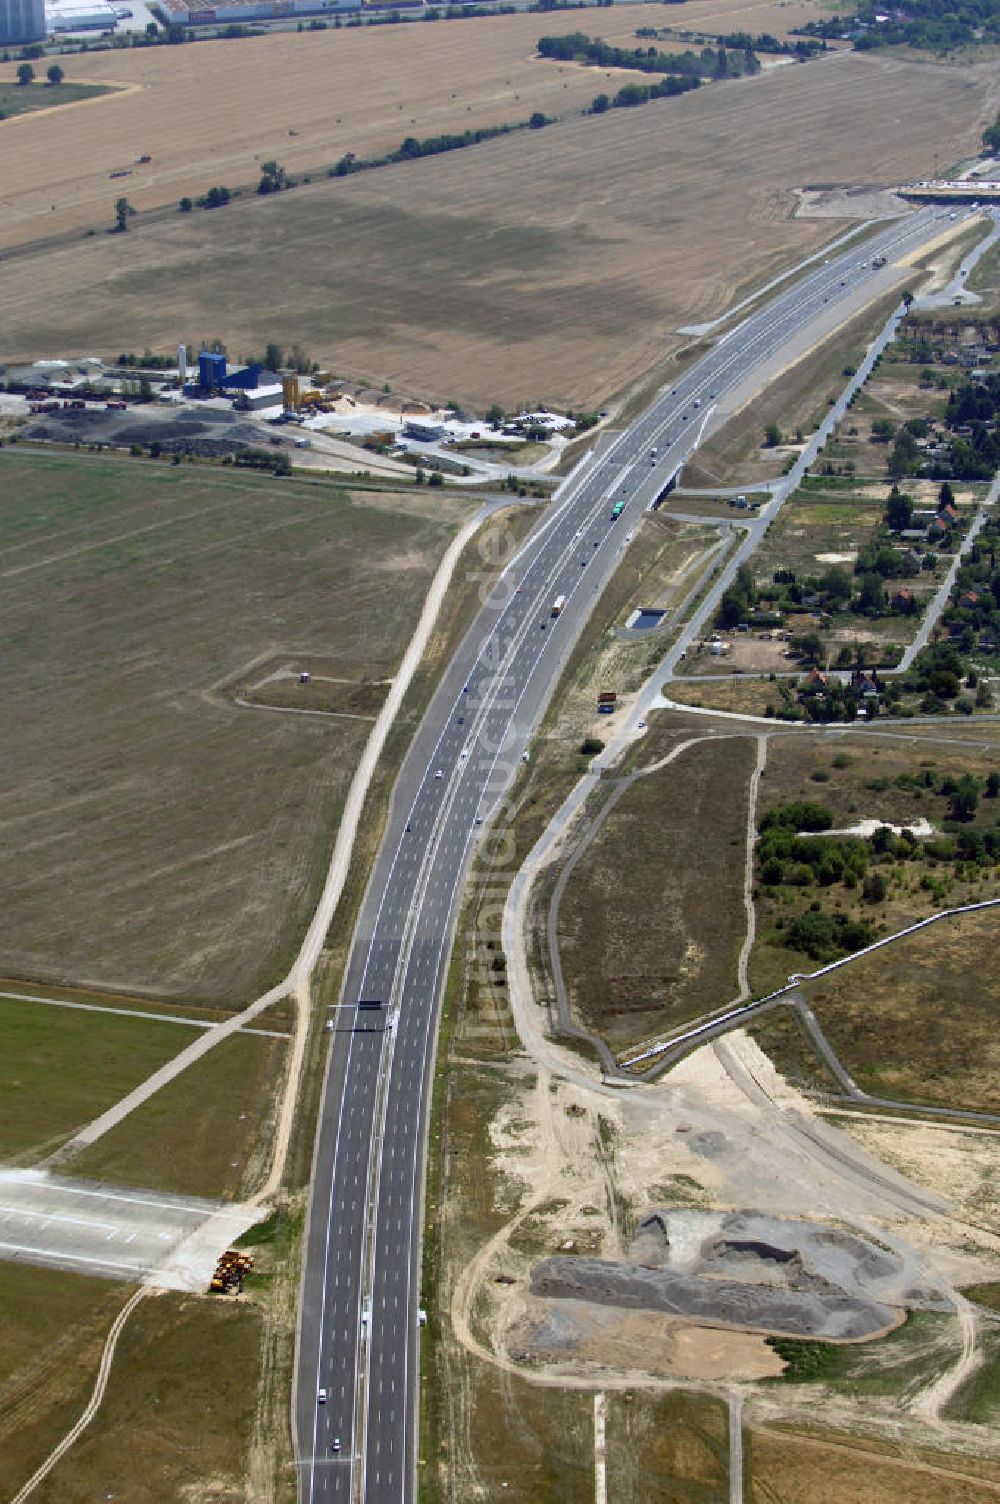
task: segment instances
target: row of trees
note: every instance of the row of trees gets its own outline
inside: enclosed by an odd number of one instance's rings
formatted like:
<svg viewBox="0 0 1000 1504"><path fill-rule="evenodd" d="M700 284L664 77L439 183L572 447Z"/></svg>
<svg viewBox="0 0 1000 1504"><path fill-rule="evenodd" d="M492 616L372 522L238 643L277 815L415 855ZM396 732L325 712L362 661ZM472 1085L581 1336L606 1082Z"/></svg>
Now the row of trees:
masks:
<svg viewBox="0 0 1000 1504"><path fill-rule="evenodd" d="M1000 526L991 518L983 528L961 562L949 605L941 619L951 638L949 646L956 659L955 672L968 676L967 656L977 649L989 658L1000 655Z"/></svg>
<svg viewBox="0 0 1000 1504"><path fill-rule="evenodd" d="M780 40L767 32L754 35L744 32L733 32L715 37L717 44L730 50L748 52L762 52L767 54L792 55L804 60L827 50L825 40L800 39L794 42Z"/></svg>
<svg viewBox="0 0 1000 1504"><path fill-rule="evenodd" d="M536 129L550 122L541 112L535 112L528 120L515 125L504 124L456 133L447 133L422 139L409 136L393 151L379 157L361 158L352 152L345 153L328 173L332 177L340 177L399 162L415 160L460 149L502 136L524 127Z"/></svg>
<svg viewBox="0 0 1000 1504"><path fill-rule="evenodd" d="M35 71L29 62L23 62L18 65L16 72L17 84L22 87L31 85L35 80ZM50 86L57 87L62 84L65 76L64 71L59 64L53 63L46 70L47 81Z"/></svg>
<svg viewBox="0 0 1000 1504"><path fill-rule="evenodd" d="M685 78L671 75L651 85L629 83L622 86L613 97L603 92L594 97L588 113L599 115L611 109L637 107L654 99L675 97L700 86L700 78Z"/></svg>
<svg viewBox="0 0 1000 1504"><path fill-rule="evenodd" d="M984 130L982 136L983 147L994 153L1000 152L1000 114L998 114L993 123Z"/></svg>
<svg viewBox="0 0 1000 1504"><path fill-rule="evenodd" d="M646 73L672 75L687 78L717 78L734 77L759 72L760 65L749 45L737 52L731 52L721 45L716 49L707 46L699 54L689 50L682 53L665 53L652 46L645 48L621 48L579 32L556 36L543 36L538 43L539 56L553 60L577 62L590 66L627 69Z"/></svg>

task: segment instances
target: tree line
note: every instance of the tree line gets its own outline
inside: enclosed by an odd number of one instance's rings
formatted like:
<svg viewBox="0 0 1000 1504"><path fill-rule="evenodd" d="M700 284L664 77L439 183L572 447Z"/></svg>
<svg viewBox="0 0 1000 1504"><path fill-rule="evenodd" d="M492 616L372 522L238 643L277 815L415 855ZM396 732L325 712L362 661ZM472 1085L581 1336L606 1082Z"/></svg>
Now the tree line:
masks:
<svg viewBox="0 0 1000 1504"><path fill-rule="evenodd" d="M614 46L580 31L558 36L542 36L537 44L540 57L553 60L575 62L591 66L625 69L653 74L673 75L685 79L737 77L758 72L760 66L751 45L731 54L724 45L718 48L706 47L699 54L689 50L682 53L665 53L652 46L645 48L625 48Z"/></svg>
<svg viewBox="0 0 1000 1504"><path fill-rule="evenodd" d="M340 177L400 162L411 161L468 147L527 128L537 129L552 122L540 112L534 112L527 121L466 130L460 133L446 133L422 139L408 135L395 150L377 157L363 158L352 152L346 152L328 172L330 177Z"/></svg>

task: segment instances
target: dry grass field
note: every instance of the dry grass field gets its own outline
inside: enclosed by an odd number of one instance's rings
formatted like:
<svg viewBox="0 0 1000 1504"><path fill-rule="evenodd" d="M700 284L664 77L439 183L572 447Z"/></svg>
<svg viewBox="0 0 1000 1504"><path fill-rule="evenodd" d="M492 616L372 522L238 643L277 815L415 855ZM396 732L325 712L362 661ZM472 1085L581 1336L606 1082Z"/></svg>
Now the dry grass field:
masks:
<svg viewBox="0 0 1000 1504"><path fill-rule="evenodd" d="M132 1292L129 1286L93 1277L5 1262L0 1268L0 1306L4 1312L0 1330L0 1473L9 1497L61 1438L79 1413L91 1389L108 1329Z"/></svg>
<svg viewBox="0 0 1000 1504"><path fill-rule="evenodd" d="M1000 984L994 965L1000 920L995 909L942 922L803 989L824 1030L857 1082L874 1095L928 1102L940 1106L997 1112L1000 1108L1000 1050L996 1030Z"/></svg>
<svg viewBox="0 0 1000 1504"><path fill-rule="evenodd" d="M371 722L239 707L227 691L260 660L317 653L346 679L391 675L409 639L431 575L469 502L449 495L365 493L196 466L166 466L93 456L42 455L5 449L0 457L0 568L5 600L6 747L0 801L5 860L0 878L0 972L101 988L180 996L219 1005L246 998L281 969L306 922L348 782Z"/></svg>
<svg viewBox="0 0 1000 1504"><path fill-rule="evenodd" d="M178 339L218 334L234 352L260 347L270 337L299 342L326 363L415 393L480 401L548 400L583 406L624 388L678 346L677 326L719 312L733 297L837 232L837 222L792 219L795 188L809 182L892 182L924 172L936 152L948 157L971 151L994 105L995 75L974 66L963 72L852 54L650 104L642 109L571 120L459 152L337 180L325 179L269 199L241 199L223 210L168 217L115 237L100 236L9 263L0 292L0 324L7 356L173 346ZM310 155L324 159L367 143L359 137L316 144ZM411 109L389 135L445 126ZM212 178L231 178L220 141L210 145ZM439 33L485 42L491 21ZM77 117L128 104L117 96L79 109ZM176 50L181 60L211 53L208 43ZM134 202L144 203L142 181L124 180ZM249 41L224 56L248 58L258 43ZM310 47L323 38L291 36L284 45ZM108 184L99 203L109 212L115 195ZM540 96L519 101L518 110L544 103ZM469 112L466 123L485 123L485 113ZM38 114L31 130L54 119ZM260 153L279 153L274 139Z"/></svg>
<svg viewBox="0 0 1000 1504"><path fill-rule="evenodd" d="M699 1504L723 1504L729 1499L728 1426L725 1408L719 1400L709 1395L679 1391L665 1394L652 1392L609 1396L607 1432L608 1469L617 1497L631 1500L695 1501Z"/></svg>
<svg viewBox="0 0 1000 1504"><path fill-rule="evenodd" d="M110 1498L131 1504L161 1504L184 1500L234 1504L247 1497L246 1473L258 1393L262 1338L261 1312L247 1301L229 1302L165 1294L146 1299L132 1314L120 1341L105 1398L93 1424L36 1491L40 1504L86 1504Z"/></svg>
<svg viewBox="0 0 1000 1504"><path fill-rule="evenodd" d="M742 900L748 782L754 755L752 740L739 737L697 745L660 772L639 780L618 802L569 880L560 910L560 955L574 1015L617 1048L728 1001L737 991L736 958L746 928Z"/></svg>
<svg viewBox="0 0 1000 1504"><path fill-rule="evenodd" d="M640 5L623 5L610 12L500 16L453 23L405 25L299 34L286 31L252 39L203 41L194 46L72 55L64 60L67 79L60 89L15 87L15 61L0 66L0 90L9 112L46 109L28 128L4 126L16 151L6 163L0 198L0 246L106 220L116 193L124 190L139 210L197 195L213 184L256 185L259 162L277 157L294 174L323 169L349 150L366 157L396 146L406 134L429 135L526 119L534 109L561 115L587 106L600 85L594 70L542 61L534 53L538 37L583 29L622 47L635 46L635 27L678 20ZM792 26L832 8L809 0L737 7L690 0L682 18L686 29L771 31L781 36ZM71 109L82 89L94 86L121 90L103 109ZM109 173L132 168L131 178L109 188ZM657 45L669 52L685 45L662 40ZM135 163L144 152L153 156L150 164Z"/></svg>
<svg viewBox="0 0 1000 1504"><path fill-rule="evenodd" d="M835 1498L839 1504L895 1504L903 1498L910 1504L980 1504L995 1499L1000 1475L996 1463L929 1451L920 1453L838 1434L760 1428L752 1430L744 1443L751 1459L752 1482L747 1504L816 1504L819 1500Z"/></svg>

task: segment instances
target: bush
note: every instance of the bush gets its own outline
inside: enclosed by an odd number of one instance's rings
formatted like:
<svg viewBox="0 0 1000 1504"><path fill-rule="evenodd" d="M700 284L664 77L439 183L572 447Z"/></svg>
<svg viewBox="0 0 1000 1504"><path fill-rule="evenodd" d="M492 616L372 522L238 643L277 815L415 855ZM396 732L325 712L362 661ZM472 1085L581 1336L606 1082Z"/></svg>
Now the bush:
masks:
<svg viewBox="0 0 1000 1504"><path fill-rule="evenodd" d="M579 750L581 754L588 757L597 755L605 749L605 742L599 738L592 736L587 736L581 744Z"/></svg>
<svg viewBox="0 0 1000 1504"><path fill-rule="evenodd" d="M823 806L808 801L796 801L776 806L765 814L759 826L761 832L777 827L781 827L795 831L819 832L829 829L833 823L832 813Z"/></svg>
<svg viewBox="0 0 1000 1504"><path fill-rule="evenodd" d="M802 951L815 960L824 963L859 949L872 942L874 935L872 926L862 921L850 920L845 915L826 912L820 909L809 909L791 922L785 934L785 946Z"/></svg>

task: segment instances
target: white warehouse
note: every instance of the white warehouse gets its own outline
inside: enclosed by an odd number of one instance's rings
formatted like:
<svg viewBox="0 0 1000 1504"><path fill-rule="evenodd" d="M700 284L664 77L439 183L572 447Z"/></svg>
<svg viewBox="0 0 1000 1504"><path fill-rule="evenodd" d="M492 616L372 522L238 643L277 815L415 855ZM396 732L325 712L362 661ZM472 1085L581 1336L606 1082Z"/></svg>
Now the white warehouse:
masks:
<svg viewBox="0 0 1000 1504"><path fill-rule="evenodd" d="M29 43L43 40L46 35L46 26L44 0L0 0L0 45Z"/></svg>

